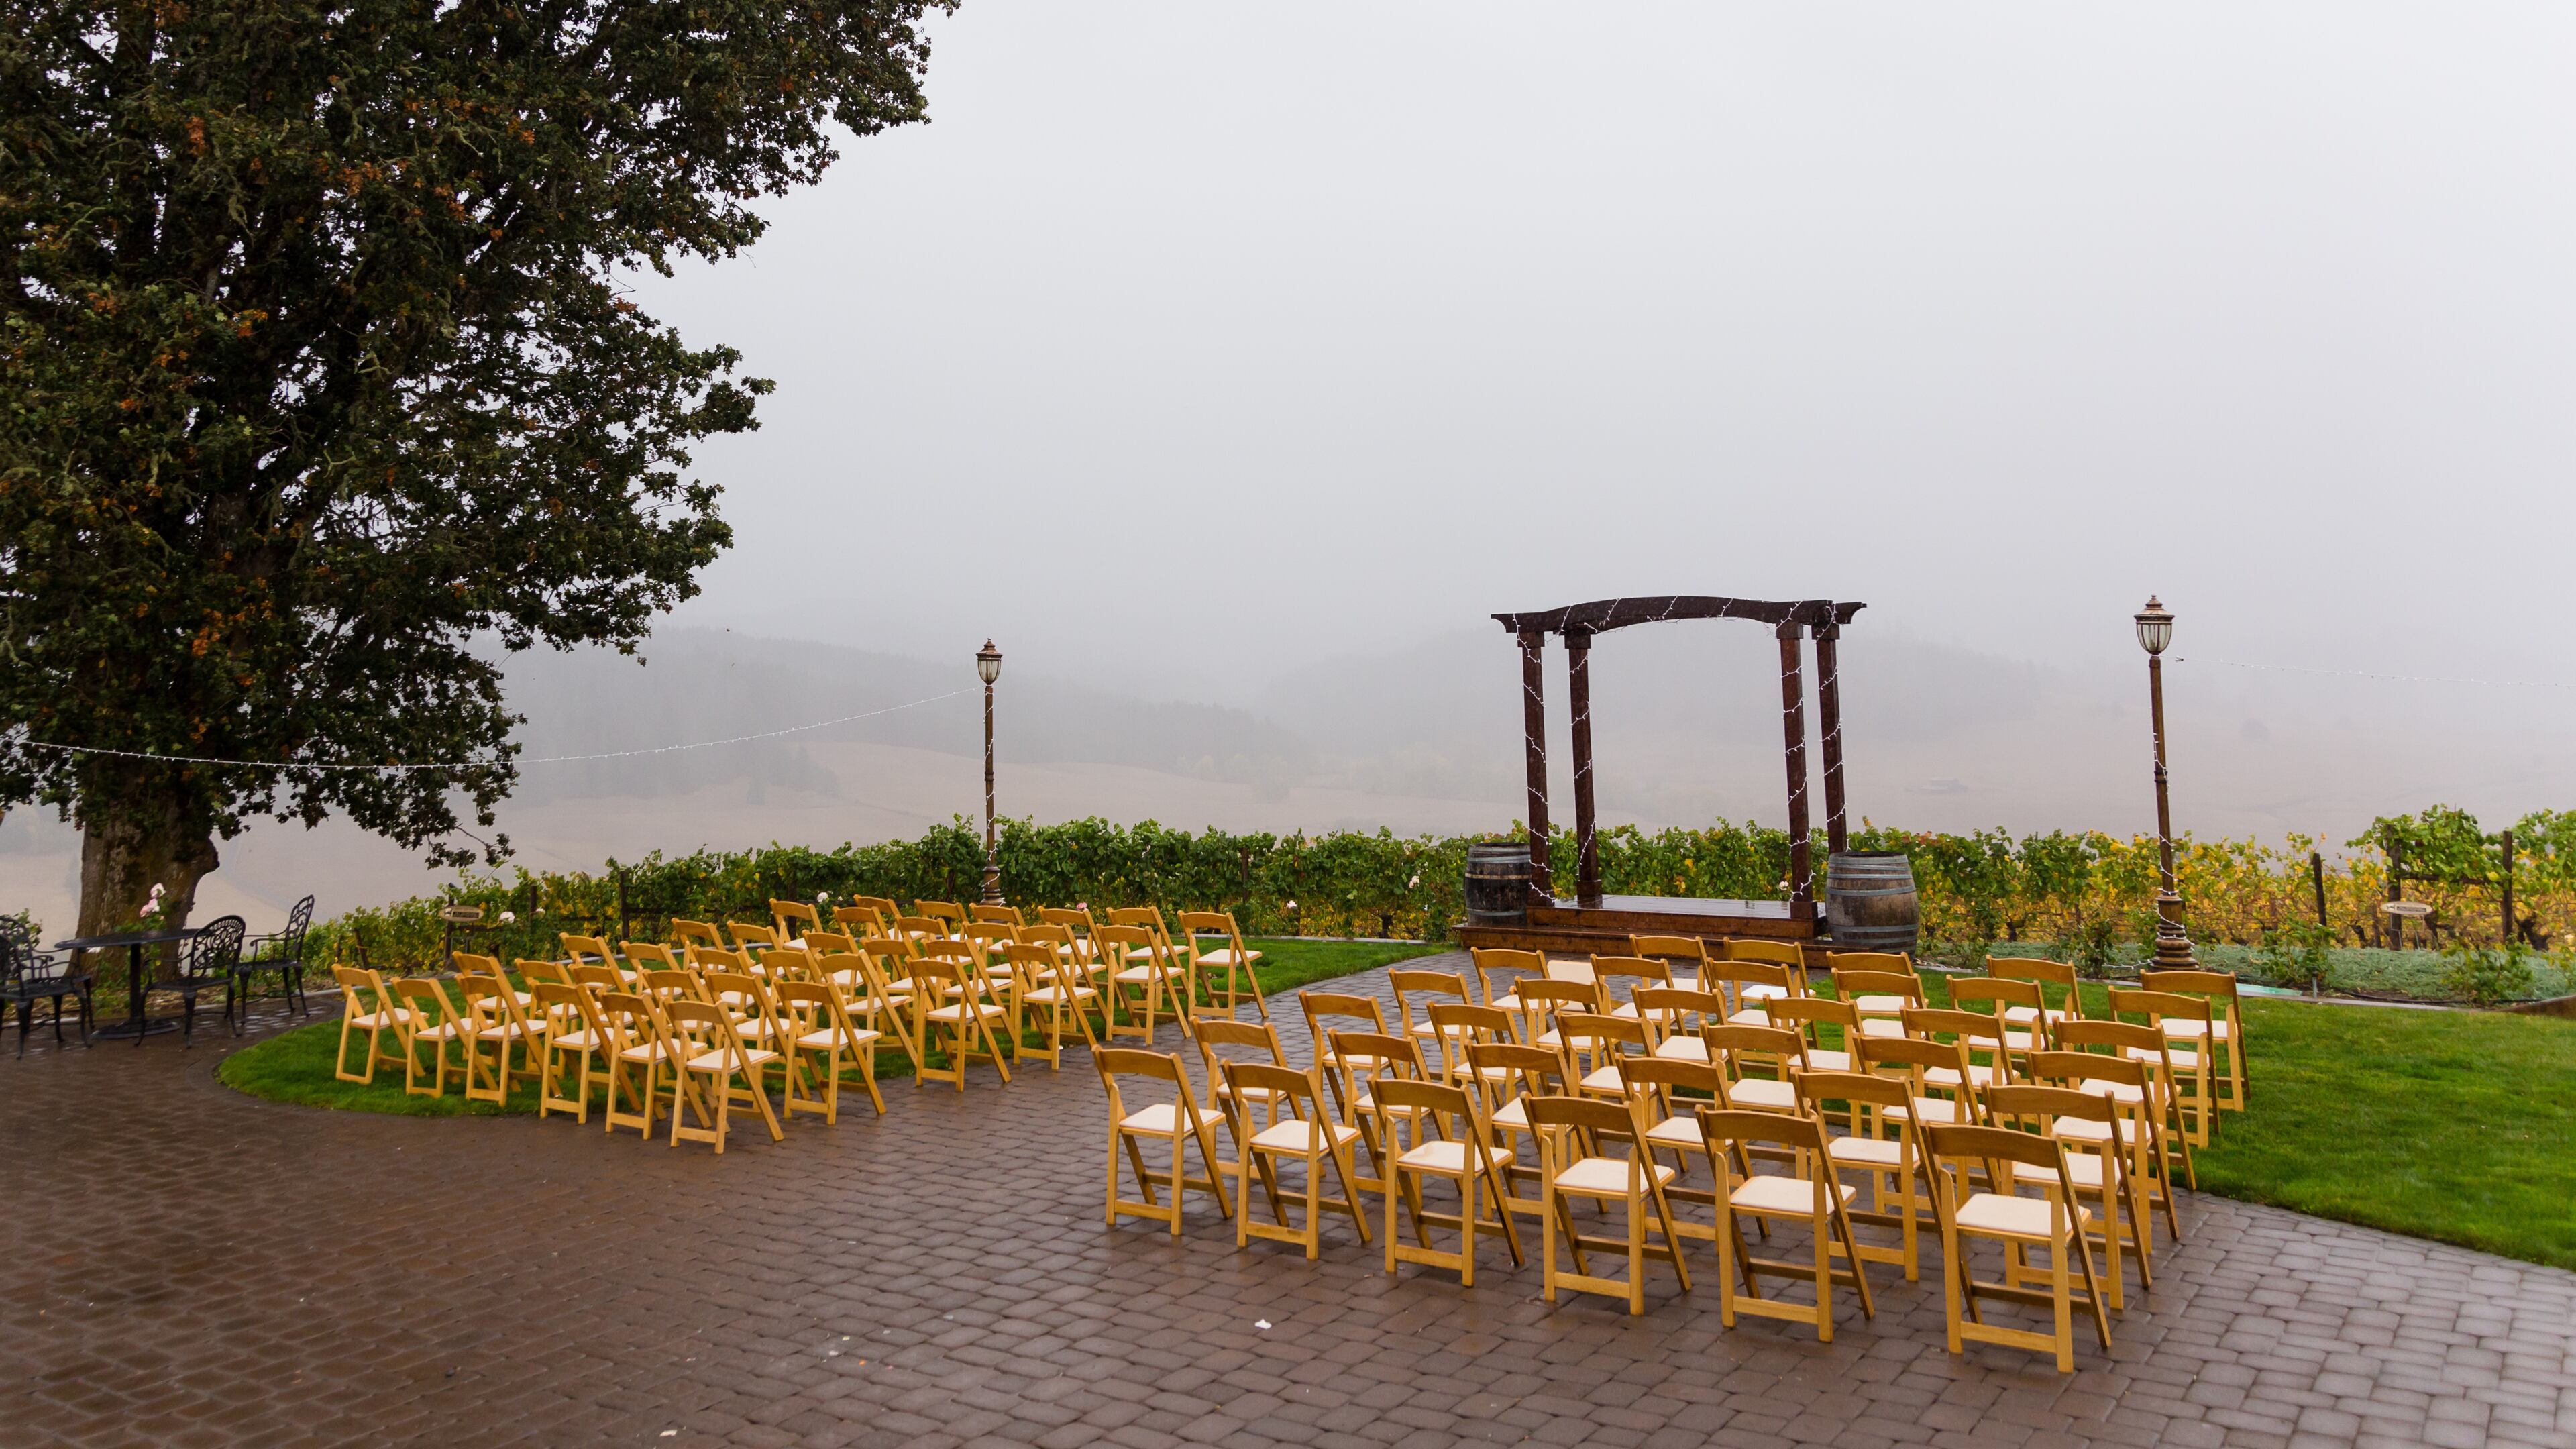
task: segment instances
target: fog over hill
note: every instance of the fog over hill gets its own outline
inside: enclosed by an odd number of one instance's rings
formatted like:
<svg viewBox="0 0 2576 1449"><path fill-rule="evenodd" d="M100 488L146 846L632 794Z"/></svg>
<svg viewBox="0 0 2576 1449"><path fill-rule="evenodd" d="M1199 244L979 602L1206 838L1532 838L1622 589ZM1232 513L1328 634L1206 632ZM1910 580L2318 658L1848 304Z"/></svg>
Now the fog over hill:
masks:
<svg viewBox="0 0 2576 1449"><path fill-rule="evenodd" d="M530 868L593 868L610 855L902 837L981 807L981 696L968 658L937 661L730 631L672 629L642 656L534 653L509 659L509 694L531 762L499 821ZM1523 814L1518 657L1511 638L1491 624L1285 672L1240 705L1169 698L1153 678L1091 673L1079 662L1007 653L999 698L1000 806L1011 817L1153 819L1178 828L1440 831L1504 828ZM2534 806L2576 803L2576 779L2552 712L2533 709L2529 690L2468 689L2235 668L2180 653L2168 672L2178 825L2206 837L2310 831L2340 842L2377 815L2448 800L2503 822ZM1855 815L1920 829L2151 829L2143 659L2126 639L2108 640L2098 669L2061 670L1926 642L1863 613L1842 648L1850 802ZM1785 818L1776 646L1766 630L1730 621L1690 621L1603 634L1592 652L1598 784L1605 822L1654 825ZM263 922L308 889L331 911L429 889L440 878L388 843L334 820L317 831L265 823L228 844L204 902ZM38 811L0 820L0 901L67 921L77 885L76 836ZM1551 644L1547 674L1554 810L1570 820L1564 654ZM866 716L740 744L663 748ZM558 764L533 760L619 751L660 751Z"/></svg>

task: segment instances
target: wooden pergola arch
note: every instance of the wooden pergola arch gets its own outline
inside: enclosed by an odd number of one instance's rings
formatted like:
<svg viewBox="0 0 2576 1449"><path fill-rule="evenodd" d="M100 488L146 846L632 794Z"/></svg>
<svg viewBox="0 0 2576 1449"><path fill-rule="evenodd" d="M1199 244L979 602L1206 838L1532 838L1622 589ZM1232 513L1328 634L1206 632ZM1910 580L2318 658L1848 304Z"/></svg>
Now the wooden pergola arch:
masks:
<svg viewBox="0 0 2576 1449"><path fill-rule="evenodd" d="M1829 851L1846 849L1847 831L1839 709L1837 643L1841 629L1865 604L1827 600L1767 601L1709 596L1607 599L1542 611L1493 615L1521 644L1532 885L1554 899L1549 840L1542 651L1548 633L1563 635L1568 653L1577 848L1577 903L1590 905L1602 902L1592 775L1593 757L1589 714L1588 655L1592 635L1631 625L1681 619L1737 618L1771 625L1779 642L1793 916L1810 916L1814 897L1808 809L1801 632L1815 640L1819 676L1818 705Z"/></svg>

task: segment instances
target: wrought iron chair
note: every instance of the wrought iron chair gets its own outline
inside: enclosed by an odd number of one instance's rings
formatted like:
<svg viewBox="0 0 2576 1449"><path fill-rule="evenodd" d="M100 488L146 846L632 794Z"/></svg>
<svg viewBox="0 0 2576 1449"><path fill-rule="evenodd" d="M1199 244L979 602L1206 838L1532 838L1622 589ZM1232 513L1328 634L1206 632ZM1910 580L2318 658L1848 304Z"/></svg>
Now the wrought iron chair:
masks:
<svg viewBox="0 0 2576 1449"><path fill-rule="evenodd" d="M196 998L201 992L222 991L227 1022L233 1021L233 997L245 928L242 917L230 915L212 921L202 934L191 940L174 977L146 983L145 996L158 992L177 992L183 999L183 1040L192 1044ZM136 1043L139 1048L145 1037L138 1033Z"/></svg>
<svg viewBox="0 0 2576 1449"><path fill-rule="evenodd" d="M78 1001L78 1023L83 1046L88 1046L92 1011L93 974L76 960L37 950L33 934L16 917L0 918L0 1019L4 1019L7 1003L17 1003L20 1029L18 1053L23 1058L25 1041L32 1019L32 1003L41 999L52 1000L55 1035L60 1043L62 1001L67 995Z"/></svg>
<svg viewBox="0 0 2576 1449"><path fill-rule="evenodd" d="M304 967L303 954L316 899L308 894L292 908L286 928L278 933L245 938L241 958L235 968L235 989L227 996L227 1012L230 1016L237 995L245 1018L252 980L257 974L277 974L289 1005L301 1014L310 1014L302 983ZM233 1023L237 1035L242 1025L237 1018Z"/></svg>

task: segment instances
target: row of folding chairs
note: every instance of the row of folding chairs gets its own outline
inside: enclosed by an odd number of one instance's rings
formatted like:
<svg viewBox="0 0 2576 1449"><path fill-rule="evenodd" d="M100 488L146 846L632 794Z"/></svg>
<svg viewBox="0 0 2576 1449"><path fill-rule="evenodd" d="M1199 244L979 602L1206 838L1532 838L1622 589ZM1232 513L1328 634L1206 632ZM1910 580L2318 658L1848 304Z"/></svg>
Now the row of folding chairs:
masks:
<svg viewBox="0 0 2576 1449"><path fill-rule="evenodd" d="M1188 1023L1204 1015L1234 1016L1248 1003L1267 1019L1256 969L1263 953L1248 948L1230 911L1177 911L1169 919L1155 906L1112 909L1096 918L1088 906L1036 908L1033 913L1014 906L917 900L907 912L889 898L857 897L838 905L772 899L772 924L726 922L721 931L711 923L674 919L673 934L684 944L760 952L816 936L841 941L900 938L923 944L941 942L979 944L994 956L1009 944L1052 944L1104 999L1115 1036L1151 1037L1161 1021Z"/></svg>
<svg viewBox="0 0 2576 1449"><path fill-rule="evenodd" d="M1895 1036L1850 1029L1839 1059L1811 1046L1794 1007L1774 1022L1715 1020L1714 992L1640 986L1618 1017L1599 995L1554 996L1544 987L1519 993L1533 1014L1451 999L1430 1001L1420 1023L1400 1004L1400 1030L1388 1031L1378 998L1321 991L1303 996L1319 1060L1295 1068L1265 1023L1203 1023L1197 1037L1207 1095L1197 1096L1178 1056L1123 1049L1096 1054L1112 1114L1106 1220L1141 1214L1179 1229L1184 1191L1213 1192L1238 1239L1282 1238L1317 1256L1324 1215L1348 1215L1365 1243L1372 1229L1361 1195L1380 1194L1377 1232L1390 1274L1404 1261L1438 1265L1473 1283L1478 1237L1503 1237L1516 1264L1525 1261L1518 1219L1537 1221L1551 1302L1562 1288L1616 1294L1642 1313L1647 1261L1665 1263L1688 1286L1687 1241L1714 1245L1727 1324L1741 1312L1808 1322L1830 1340L1838 1284L1874 1313L1864 1264L1897 1263L1915 1281L1926 1233L1940 1241L1952 1350L1971 1339L2043 1349L2071 1370L2073 1318L2089 1317L2105 1348L2129 1271L2151 1284L2156 1214L2177 1242L2170 1081L2140 1054L2164 1049L2161 1030L2127 1021L2073 1021L2057 1036L1979 1062L1947 1014L1908 1008ZM1813 1260L1797 1264L1747 1250L1744 1224L1806 1224ZM2046 1306L2054 1318L2046 1335L1987 1321L1984 1306L1999 1301ZM1627 1234L1614 1240L1580 1230L1577 1203L1622 1208ZM1975 1240L2002 1245L2003 1278L1977 1278L1966 1252ZM1764 1296L1759 1283L1784 1276L1813 1283L1811 1304ZM1121 1078L1159 1081L1170 1100L1129 1104ZM1430 1178L1447 1181L1458 1211L1433 1212L1421 1190ZM1625 1278L1593 1273L1586 1253L1626 1257ZM1142 1200L1120 1195L1123 1152ZM1303 1168L1301 1189L1284 1193L1282 1167ZM1659 1036L1654 1023L1691 1017L1699 1024ZM1458 1235L1455 1252L1433 1247L1432 1228ZM1419 979L1394 983L1401 998L1435 986ZM1204 1171L1188 1173L1184 1149L1196 1145ZM1862 1241L1856 1227L1873 1227L1895 1241ZM1706 1221L1677 1211L1674 1203L1703 1205ZM1257 1178L1270 1220L1254 1211Z"/></svg>
<svg viewBox="0 0 2576 1449"><path fill-rule="evenodd" d="M1829 953L1830 992L1818 992L1793 941L1744 940L1711 945L1689 937L1637 936L1624 956L1595 955L1587 961L1551 958L1534 951L1480 949L1471 953L1473 978L1461 994L1449 973L1424 978L1420 992L1476 1000L1527 1016L1515 982L1533 981L1533 998L1544 1003L1569 983L1598 985L1614 1000L1616 1014L1633 1017L1637 990L1698 989L1726 1001L1725 1020L1735 1024L1769 1024L1773 1002L1825 999L1847 1002L1857 1010L1864 1030L1893 1032L1902 1011L1926 1007L1923 980L1903 953ZM2108 987L2109 1019L2139 1018L2160 1033L2178 1085L2177 1103L2194 1146L2208 1146L2222 1109L2243 1109L2247 1082L2242 1014L2234 977L2223 972L2149 972L2133 988ZM1948 981L1952 1009L1998 1017L2016 1052L2034 1031L2046 1035L2061 1021L2089 1019L2073 966L2047 959L1995 957L1988 961L1989 976ZM1810 1033L1834 1026L1829 1008ZM1426 1023L1408 1028L1429 1037Z"/></svg>
<svg viewBox="0 0 2576 1449"><path fill-rule="evenodd" d="M827 931L816 905L773 900L773 926L676 920L670 944L564 934L561 959L516 961L514 982L493 958L459 953L452 983L338 967L345 1005L334 1074L368 1083L379 1066L402 1065L408 1092L443 1096L451 1069L468 1099L504 1102L514 1082L535 1082L541 1116L565 1109L586 1123L593 1090L606 1097L607 1128L637 1124L649 1135L665 1103L673 1140L724 1140L734 1104L755 1108L775 1140L782 1117L817 1109L836 1122L840 1081L854 1070L882 1113L874 1060L881 1047L901 1048L921 1081L965 1082L969 1065L986 1060L1007 1083L1011 1064L1036 1049L1056 1068L1071 1037L1091 1046L1120 1033L1151 1037L1159 1021L1225 1013L1248 995L1264 1015L1252 952L1228 913L1182 913L1175 933L1152 907L1116 911L1099 923L1084 909L1053 911L1031 926L1013 908L917 902L918 914L893 913L893 902L863 900L836 908ZM763 1084L774 1071L781 1084L775 1111Z"/></svg>

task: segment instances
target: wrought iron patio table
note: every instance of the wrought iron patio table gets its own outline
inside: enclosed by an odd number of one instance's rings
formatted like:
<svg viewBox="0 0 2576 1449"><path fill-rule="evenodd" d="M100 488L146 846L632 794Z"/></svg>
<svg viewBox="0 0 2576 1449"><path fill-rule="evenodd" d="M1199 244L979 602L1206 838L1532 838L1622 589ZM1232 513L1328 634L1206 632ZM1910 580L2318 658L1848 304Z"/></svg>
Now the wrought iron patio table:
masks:
<svg viewBox="0 0 2576 1449"><path fill-rule="evenodd" d="M122 946L127 949L129 969L129 1014L127 1020L97 1030L96 1036L114 1039L143 1036L155 1031L178 1030L180 1023L175 1020L152 1022L145 1016L145 947L167 943L192 940L204 933L204 928L177 928L164 930L124 932L54 942L52 949L59 951L107 950Z"/></svg>

